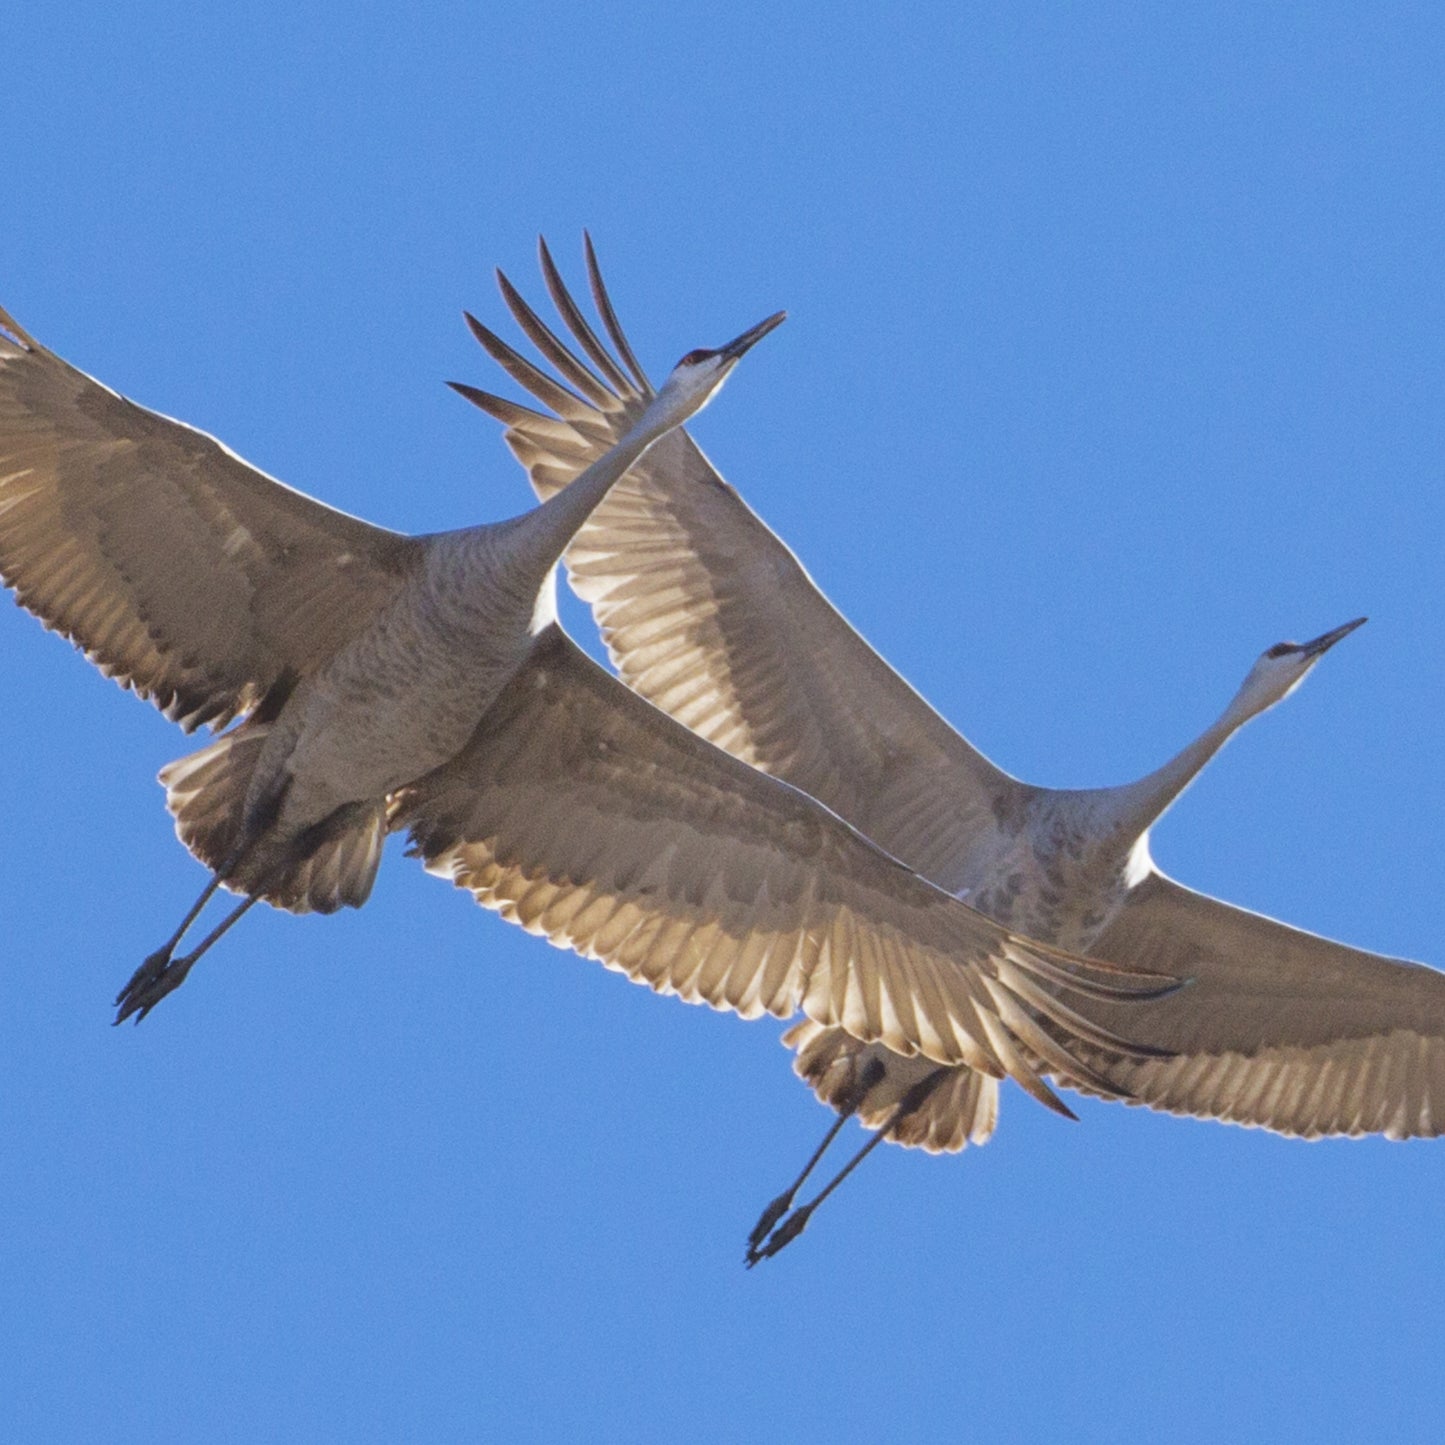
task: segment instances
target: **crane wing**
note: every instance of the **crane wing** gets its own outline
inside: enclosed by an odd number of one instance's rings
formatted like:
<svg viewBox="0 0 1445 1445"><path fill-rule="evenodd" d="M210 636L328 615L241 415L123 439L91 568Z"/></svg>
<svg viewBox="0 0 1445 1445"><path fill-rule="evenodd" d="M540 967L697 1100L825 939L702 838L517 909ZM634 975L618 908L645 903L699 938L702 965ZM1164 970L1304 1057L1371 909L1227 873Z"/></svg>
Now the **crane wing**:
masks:
<svg viewBox="0 0 1445 1445"><path fill-rule="evenodd" d="M218 726L255 706L278 681L306 675L347 641L395 594L418 543L324 506L249 466L215 439L125 399L42 347L0 309L0 575L23 606L80 646L103 671L148 699L188 730L203 722Z"/></svg>
<svg viewBox="0 0 1445 1445"><path fill-rule="evenodd" d="M1426 966L1360 951L1187 889L1154 870L1135 890L1093 949L1120 964L1164 969L1193 980L1187 990L1128 1010L1130 1035L1176 1053L1169 1059L1114 1058L1086 1050L1091 1065L1135 1101L1166 1111L1255 1125L1295 1136L1378 1133L1399 1138L1445 1134L1445 975ZM1124 1014L1106 1008L1103 1018L1122 1023Z"/></svg>
<svg viewBox="0 0 1445 1445"><path fill-rule="evenodd" d="M685 431L665 438L617 484L566 553L573 587L592 606L615 665L630 686L695 732L735 755L816 797L868 836L945 888L951 888L969 837L1023 786L986 760L893 671L832 606L792 553L723 480ZM456 388L507 426L506 439L543 499L559 490L617 439L653 394L612 312L589 241L587 251L593 294L617 355L600 342L561 280L544 244L540 250L547 286L586 363L546 327L503 276L502 291L522 328L567 385L555 381L476 322L472 327L485 348L551 412L544 414L469 387Z"/></svg>
<svg viewBox="0 0 1445 1445"><path fill-rule="evenodd" d="M1156 993L1163 980L1088 962L1018 938L906 869L812 799L701 740L619 683L552 625L459 756L397 797L391 825L407 828L425 865L522 925L655 989L750 1017L798 1011L900 1052L1012 1075L1047 1103L1062 1109L1027 1062L1028 1049L1073 1076L1079 1039L1113 1050L1125 1036L1100 1034L1061 994L1098 1000Z"/></svg>

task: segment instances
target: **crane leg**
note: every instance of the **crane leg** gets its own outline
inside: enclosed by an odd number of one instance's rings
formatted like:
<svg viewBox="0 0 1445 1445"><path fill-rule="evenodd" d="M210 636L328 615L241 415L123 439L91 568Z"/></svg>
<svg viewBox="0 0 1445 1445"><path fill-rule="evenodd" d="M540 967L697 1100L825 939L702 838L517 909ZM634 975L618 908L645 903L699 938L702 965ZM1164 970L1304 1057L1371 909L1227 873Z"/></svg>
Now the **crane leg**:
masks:
<svg viewBox="0 0 1445 1445"><path fill-rule="evenodd" d="M839 1111L839 1116L833 1123L799 1175L789 1187L769 1204L748 1236L746 1258L749 1269L762 1257L757 1251L790 1207L797 1192L810 1175L847 1121L856 1111L868 1093L881 1079L884 1073L884 1066L877 1058L868 1061Z"/></svg>
<svg viewBox="0 0 1445 1445"><path fill-rule="evenodd" d="M747 1258L748 1268L777 1253L801 1234L817 1208L907 1116L919 1108L942 1082L949 1071L939 1067L908 1091L888 1121L849 1161L818 1194L813 1200L795 1210L761 1243L750 1242ZM820 1149L808 1169L822 1153Z"/></svg>
<svg viewBox="0 0 1445 1445"><path fill-rule="evenodd" d="M285 878L287 871L345 832L380 806L371 800L343 804L318 823L291 837L285 846L275 847L275 855L263 870L255 871L245 886L251 892L190 953L176 960L172 954L215 894L268 834L280 805L279 793L275 801L260 811L214 873L169 940L146 958L116 997L116 1025L133 1016L138 1023L159 1001L182 983L197 960L237 922L274 885ZM375 866L362 878L359 890L344 895L343 901L358 907L369 890Z"/></svg>
<svg viewBox="0 0 1445 1445"><path fill-rule="evenodd" d="M159 979L171 965L172 955L183 937L204 910L224 880L240 862L244 853L244 849L235 849L215 871L170 938L158 949L149 954L114 1000L117 1006L122 1005L127 998Z"/></svg>
<svg viewBox="0 0 1445 1445"><path fill-rule="evenodd" d="M219 882L218 877L213 879L177 933L164 948L149 956L116 998L117 1014L114 1023L118 1025L134 1014L137 1024L163 998L182 983L197 960L259 900L256 896L245 897L188 955L173 960L171 954L179 939L213 894Z"/></svg>
<svg viewBox="0 0 1445 1445"><path fill-rule="evenodd" d="M235 847L216 870L171 937L145 959L116 997L118 1013L114 1023L118 1024L134 1014L139 1022L161 998L178 987L198 957L237 921L255 899L249 898L222 921L189 956L173 961L174 950L224 882L244 859L249 846L242 844Z"/></svg>
<svg viewBox="0 0 1445 1445"><path fill-rule="evenodd" d="M146 981L159 977L169 964L174 950L186 932L200 915L221 884L223 873L218 870L212 877L171 937L159 949L148 955L116 1000L117 1005L121 1003L127 993L142 985Z"/></svg>

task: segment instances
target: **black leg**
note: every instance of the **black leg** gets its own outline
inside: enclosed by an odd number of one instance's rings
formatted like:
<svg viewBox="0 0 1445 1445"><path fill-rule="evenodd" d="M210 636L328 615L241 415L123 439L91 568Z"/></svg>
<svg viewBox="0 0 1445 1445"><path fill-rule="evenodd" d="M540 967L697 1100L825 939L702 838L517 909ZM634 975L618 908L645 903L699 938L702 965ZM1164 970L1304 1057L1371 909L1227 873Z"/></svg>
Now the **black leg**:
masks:
<svg viewBox="0 0 1445 1445"><path fill-rule="evenodd" d="M749 1269L760 1259L759 1248L792 1204L793 1198L819 1162L843 1126L861 1105L868 1092L884 1077L885 1067L879 1059L873 1058L868 1061L840 1109L839 1115L792 1185L769 1204L750 1233L745 1258Z"/></svg>
<svg viewBox="0 0 1445 1445"><path fill-rule="evenodd" d="M749 1269L760 1260L774 1255L802 1233L813 1213L821 1204L904 1119L923 1105L948 1074L948 1069L940 1067L931 1072L905 1095L884 1127L877 1132L809 1203L793 1211L762 1244L750 1247L747 1261Z"/></svg>
<svg viewBox="0 0 1445 1445"><path fill-rule="evenodd" d="M168 947L150 956L117 997L118 1012L114 1022L118 1025L134 1014L138 1023L164 997L181 984L197 960L259 900L254 896L246 898L223 919L191 953L180 959L171 960L170 951L213 891L218 880L213 880L201 902Z"/></svg>
<svg viewBox="0 0 1445 1445"><path fill-rule="evenodd" d="M216 892L223 875L218 871L209 881L170 939L160 948L147 957L115 999L115 1005L120 1006L127 996L157 979L169 966L174 949Z"/></svg>

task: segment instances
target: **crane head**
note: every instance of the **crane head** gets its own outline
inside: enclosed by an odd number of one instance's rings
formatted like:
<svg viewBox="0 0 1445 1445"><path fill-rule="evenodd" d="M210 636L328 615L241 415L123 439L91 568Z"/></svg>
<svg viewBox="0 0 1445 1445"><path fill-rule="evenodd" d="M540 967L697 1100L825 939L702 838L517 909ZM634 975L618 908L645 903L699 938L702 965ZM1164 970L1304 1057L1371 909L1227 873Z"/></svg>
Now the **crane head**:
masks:
<svg viewBox="0 0 1445 1445"><path fill-rule="evenodd" d="M711 399L738 361L749 349L786 319L786 312L779 311L746 331L721 348L691 350L678 363L659 390L649 409L657 409L675 424L696 413Z"/></svg>
<svg viewBox="0 0 1445 1445"><path fill-rule="evenodd" d="M1274 705L1292 692L1324 654L1338 642L1362 625L1367 619L1361 616L1306 643L1280 642L1265 651L1254 664L1240 691L1235 705L1246 715L1253 715Z"/></svg>

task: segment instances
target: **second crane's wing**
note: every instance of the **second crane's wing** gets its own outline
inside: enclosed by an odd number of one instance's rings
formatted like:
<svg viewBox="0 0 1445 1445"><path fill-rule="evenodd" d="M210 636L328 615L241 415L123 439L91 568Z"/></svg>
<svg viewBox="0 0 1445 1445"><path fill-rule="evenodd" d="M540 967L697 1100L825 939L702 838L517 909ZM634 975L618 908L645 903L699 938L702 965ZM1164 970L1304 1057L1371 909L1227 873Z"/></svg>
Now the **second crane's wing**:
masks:
<svg viewBox="0 0 1445 1445"><path fill-rule="evenodd" d="M700 736L816 797L885 848L940 885L952 889L967 840L1021 786L978 753L888 666L825 598L796 558L720 476L685 431L664 438L612 491L571 545L566 560L574 587L592 606L612 658L628 684ZM469 387L456 388L509 427L505 437L543 499L565 486L620 435L653 393L616 320L588 244L593 294L617 354L596 338L542 246L542 263L549 290L588 366L546 327L503 277L504 296L529 337L568 385L560 385L481 326L472 327L492 355L551 412L544 414Z"/></svg>
<svg viewBox="0 0 1445 1445"><path fill-rule="evenodd" d="M1133 1036L1176 1054L1168 1059L1113 1058L1087 1050L1090 1063L1132 1101L1174 1113L1221 1119L1303 1137L1381 1133L1397 1138L1445 1134L1445 974L1422 965L1356 950L1184 888L1156 871L1137 886L1094 950L1126 966L1148 964L1192 979L1191 985L1171 997L1104 1014L1116 1025L1127 1018Z"/></svg>
<svg viewBox="0 0 1445 1445"><path fill-rule="evenodd" d="M665 993L749 1016L804 1014L899 1052L1013 1076L1044 1101L1063 1110L1027 1061L1030 1052L1074 1078L1080 1041L1118 1049L1126 1034L1101 1035L1075 1006L1157 992L1161 979L1071 957L1013 935L905 868L815 801L700 739L608 675L553 624L458 758L402 791L394 801L392 826L406 828L426 865L525 927Z"/></svg>
<svg viewBox="0 0 1445 1445"><path fill-rule="evenodd" d="M306 674L330 656L395 594L418 544L327 507L255 470L213 438L123 398L44 348L0 309L0 575L22 605L75 642L99 667L189 729L203 722L218 726L256 705L274 685Z"/></svg>

